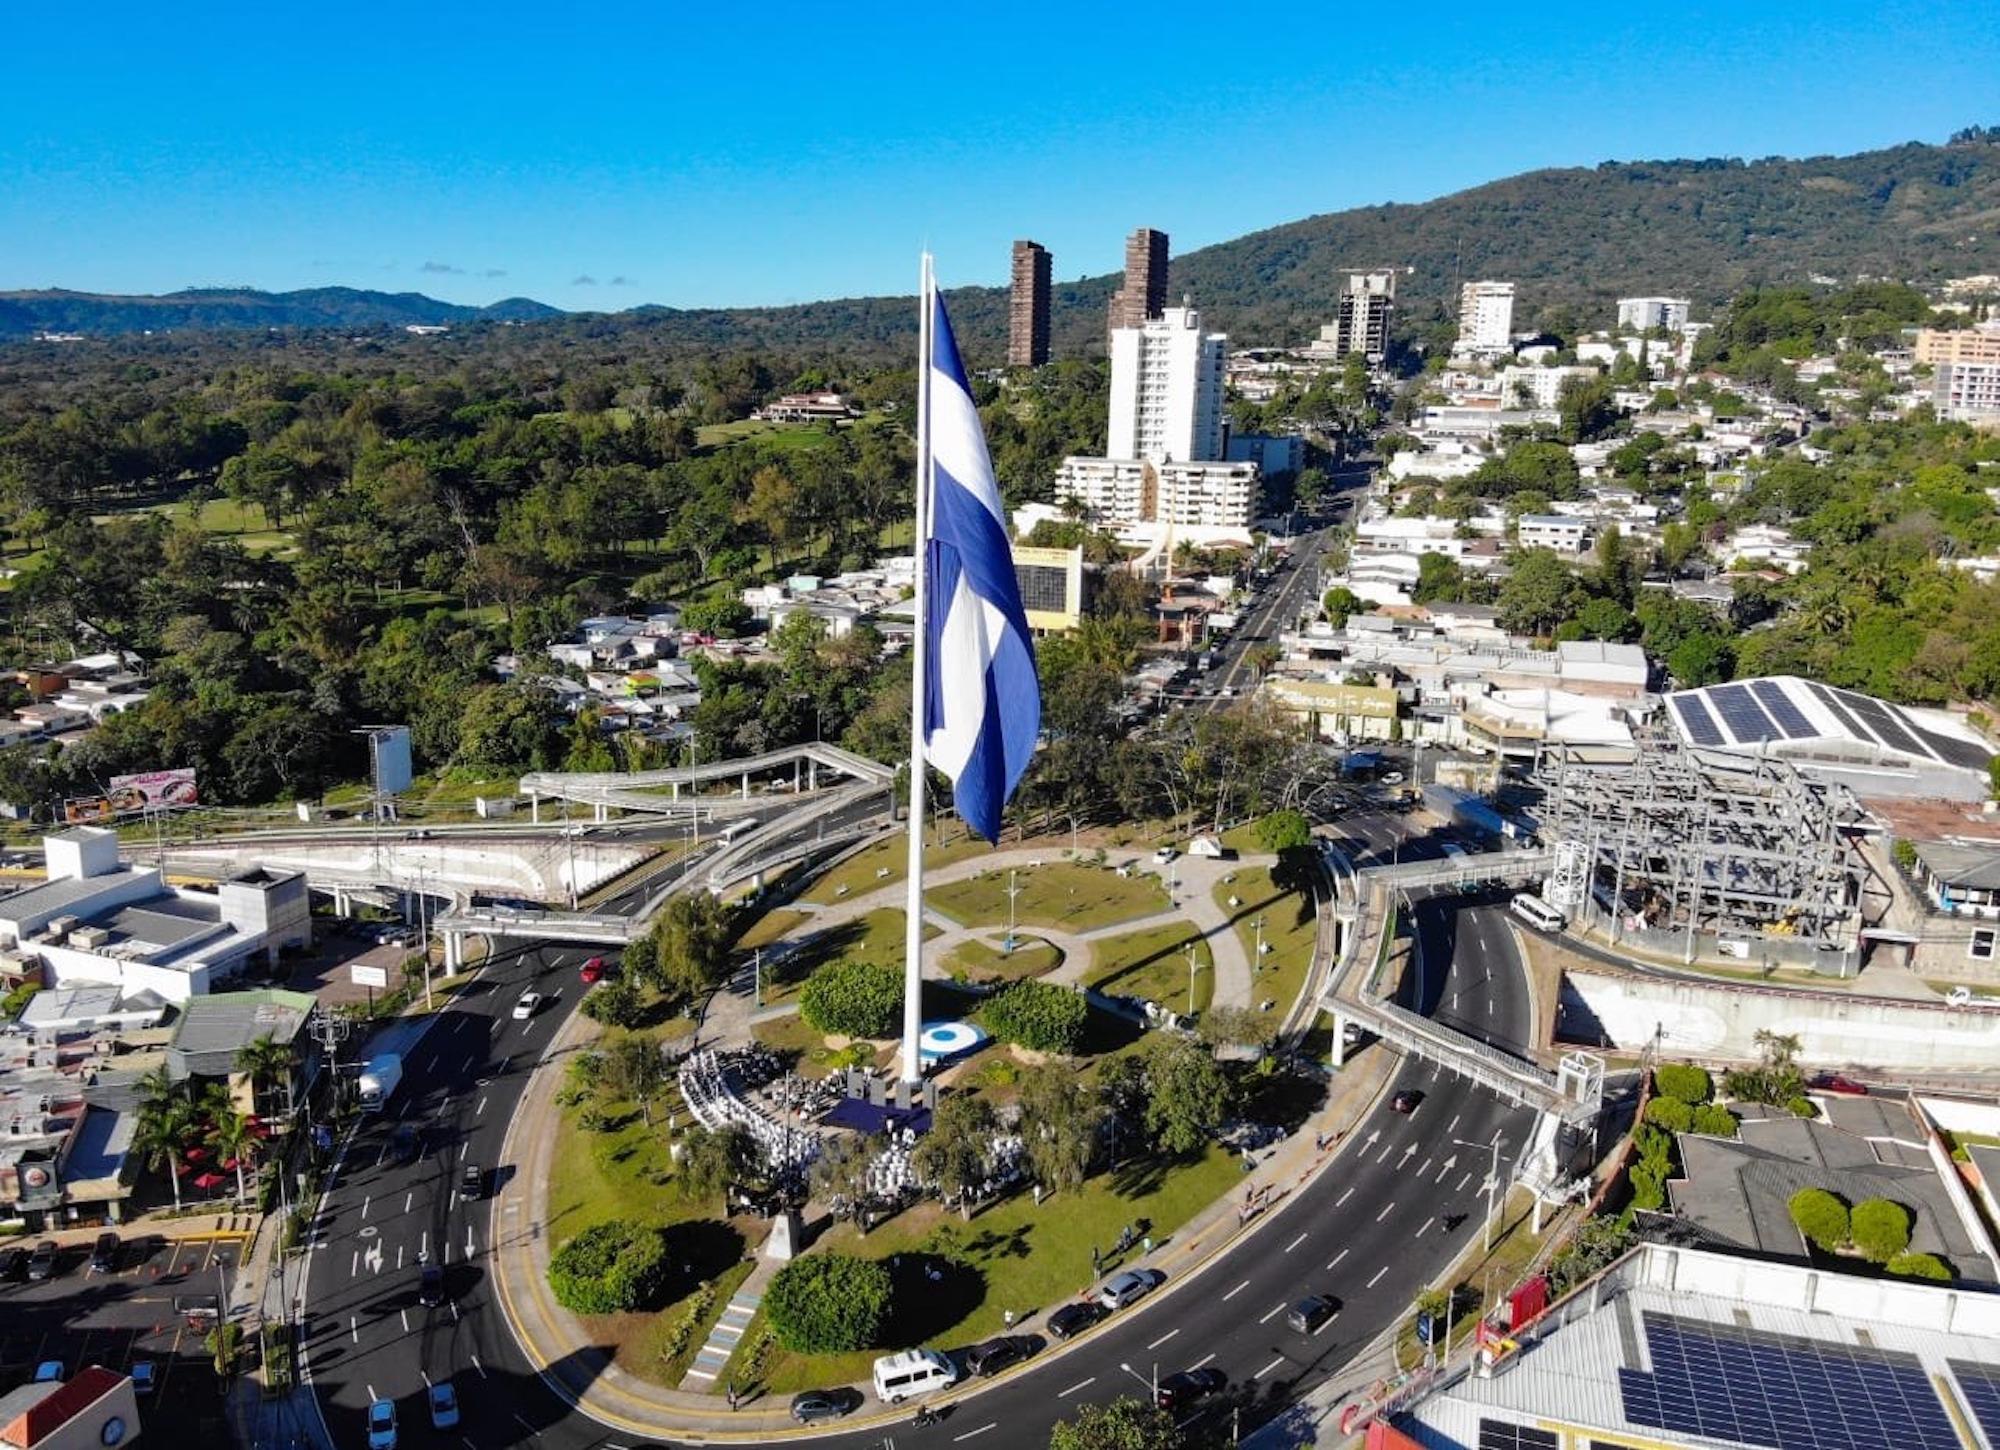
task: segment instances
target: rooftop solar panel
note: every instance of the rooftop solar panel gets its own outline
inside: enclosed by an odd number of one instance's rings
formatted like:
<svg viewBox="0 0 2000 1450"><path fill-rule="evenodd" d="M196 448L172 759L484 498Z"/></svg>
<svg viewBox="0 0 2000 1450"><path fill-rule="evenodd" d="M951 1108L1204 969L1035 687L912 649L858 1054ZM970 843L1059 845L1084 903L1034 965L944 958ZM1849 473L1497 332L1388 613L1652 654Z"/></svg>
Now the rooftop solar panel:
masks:
<svg viewBox="0 0 2000 1450"><path fill-rule="evenodd" d="M1819 733L1782 687L1775 680L1759 679L1748 682L1748 687L1787 738L1808 738Z"/></svg>
<svg viewBox="0 0 2000 1450"><path fill-rule="evenodd" d="M1720 746L1727 742L1698 694L1687 693L1670 696L1670 700L1689 738L1697 745Z"/></svg>
<svg viewBox="0 0 2000 1450"><path fill-rule="evenodd" d="M1872 741L1873 737L1859 722L1832 690L1815 682L1809 682L1809 687L1814 694L1826 706L1843 728L1854 738L1865 743Z"/></svg>
<svg viewBox="0 0 2000 1450"><path fill-rule="evenodd" d="M1989 1443L2000 1444L2000 1367L1951 1358L1949 1366L1959 1384L1962 1397L1983 1430Z"/></svg>
<svg viewBox="0 0 2000 1450"><path fill-rule="evenodd" d="M1530 1426L1518 1425L1481 1416L1479 1427L1478 1450L1560 1450L1560 1441L1556 1433Z"/></svg>
<svg viewBox="0 0 2000 1450"><path fill-rule="evenodd" d="M1625 1418L1632 1423L1696 1437L1790 1450L1959 1450L1958 1438L1918 1356L1689 1319L1649 1311L1642 1315L1653 1371L1618 1370Z"/></svg>
<svg viewBox="0 0 2000 1450"><path fill-rule="evenodd" d="M1709 687L1706 696L1731 733L1739 743L1749 744L1782 738L1782 733L1741 683Z"/></svg>
<svg viewBox="0 0 2000 1450"><path fill-rule="evenodd" d="M1929 758L1931 752L1896 718L1896 714L1880 702L1852 692L1840 691L1843 701L1867 726L1876 737L1889 747L1918 757Z"/></svg>
<svg viewBox="0 0 2000 1450"><path fill-rule="evenodd" d="M1915 726L1916 732L1938 757L1953 765L1972 770L1984 770L1991 753L1979 745Z"/></svg>

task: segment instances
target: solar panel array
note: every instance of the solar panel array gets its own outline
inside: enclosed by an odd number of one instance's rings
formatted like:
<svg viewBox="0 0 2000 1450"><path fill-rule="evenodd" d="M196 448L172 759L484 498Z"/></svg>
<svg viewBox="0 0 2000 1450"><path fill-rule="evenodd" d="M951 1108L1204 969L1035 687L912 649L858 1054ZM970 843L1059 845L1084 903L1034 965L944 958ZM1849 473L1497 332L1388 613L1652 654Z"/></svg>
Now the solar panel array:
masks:
<svg viewBox="0 0 2000 1450"><path fill-rule="evenodd" d="M1618 1370L1623 1411L1628 1422L1690 1436L1784 1450L1961 1450L1961 1443L1917 1355L1816 1340L1648 1311L1642 1315L1653 1371Z"/></svg>
<svg viewBox="0 0 2000 1450"><path fill-rule="evenodd" d="M1555 1433L1535 1427L1514 1424L1482 1417L1479 1425L1478 1450L1560 1450L1560 1439Z"/></svg>
<svg viewBox="0 0 2000 1450"><path fill-rule="evenodd" d="M1673 706L1682 721L1684 729L1691 740L1698 745L1721 746L1727 742L1698 694L1677 694L1669 697Z"/></svg>
<svg viewBox="0 0 2000 1450"><path fill-rule="evenodd" d="M1765 707L1781 731L1789 738L1809 738L1819 733L1778 682L1766 679L1748 681L1748 688Z"/></svg>
<svg viewBox="0 0 2000 1450"><path fill-rule="evenodd" d="M1749 744L1782 738L1782 733L1742 684L1712 686L1708 691L1709 700L1738 743Z"/></svg>
<svg viewBox="0 0 2000 1450"><path fill-rule="evenodd" d="M1989 1443L2000 1444L2000 1367L1952 1358L1948 1364L1958 1382L1963 1399L1984 1431Z"/></svg>

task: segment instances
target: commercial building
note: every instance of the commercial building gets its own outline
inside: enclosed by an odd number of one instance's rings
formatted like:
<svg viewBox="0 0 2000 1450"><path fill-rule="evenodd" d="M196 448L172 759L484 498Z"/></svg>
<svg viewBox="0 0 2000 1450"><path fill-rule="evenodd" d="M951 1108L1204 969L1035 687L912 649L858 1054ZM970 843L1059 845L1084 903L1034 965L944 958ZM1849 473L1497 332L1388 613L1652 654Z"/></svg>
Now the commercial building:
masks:
<svg viewBox="0 0 2000 1450"><path fill-rule="evenodd" d="M1035 241L1022 239L1013 243L1010 300L1008 365L1016 367L1036 367L1048 362L1050 354L1051 253Z"/></svg>
<svg viewBox="0 0 2000 1450"><path fill-rule="evenodd" d="M1349 274L1337 301L1336 322L1323 329L1319 340L1310 350L1339 359L1358 352L1373 364L1381 361L1387 350L1396 286L1396 271L1390 267Z"/></svg>
<svg viewBox="0 0 2000 1450"><path fill-rule="evenodd" d="M1054 548L1017 545L1012 549L1015 573L1029 627L1039 633L1061 632L1076 628L1086 605L1086 580L1081 547Z"/></svg>
<svg viewBox="0 0 2000 1450"><path fill-rule="evenodd" d="M1167 233L1146 227L1134 229L1127 240L1125 252L1124 284L1111 298L1108 326L1113 333L1121 329L1139 327L1162 312L1166 305L1169 258L1169 241Z"/></svg>
<svg viewBox="0 0 2000 1450"><path fill-rule="evenodd" d="M1176 530L1180 540L1202 543L1238 537L1247 543L1249 527L1257 515L1259 476L1256 464L1247 462L1153 462L1136 459L1072 457L1064 459L1055 478L1057 500L1075 500L1092 522L1122 533L1157 537L1159 525Z"/></svg>
<svg viewBox="0 0 2000 1450"><path fill-rule="evenodd" d="M1462 284L1457 352L1469 355L1488 355L1508 352L1511 348L1515 284L1510 282L1476 281Z"/></svg>
<svg viewBox="0 0 2000 1450"><path fill-rule="evenodd" d="M2000 362L1943 362L1935 365L1932 383L1932 402L1939 416L1954 421L1985 425L2000 424Z"/></svg>
<svg viewBox="0 0 2000 1450"><path fill-rule="evenodd" d="M1111 369L1107 454L1113 459L1141 459L1153 462L1205 462L1223 459L1225 448L1224 379L1228 338L1203 330L1198 309L1186 306L1170 309L1138 326L1117 328L1111 334Z"/></svg>
<svg viewBox="0 0 2000 1450"><path fill-rule="evenodd" d="M1617 326L1640 332L1656 330L1679 333L1689 324L1691 305L1689 299L1664 297L1633 297L1617 299Z"/></svg>
<svg viewBox="0 0 2000 1450"><path fill-rule="evenodd" d="M310 994L277 989L216 993L186 1003L165 1053L168 1076L176 1082L198 1077L225 1081L236 1109L282 1131L288 1126L292 1112L311 1097L322 1070L321 1046L313 1030L321 1012L316 998ZM292 1068L283 1080L255 1083L236 1066L242 1049L265 1039L292 1051Z"/></svg>
<svg viewBox="0 0 2000 1450"><path fill-rule="evenodd" d="M833 391L814 392L783 395L753 412L753 417L766 421L781 423L802 423L822 421L843 421L859 416L860 411L847 396Z"/></svg>
<svg viewBox="0 0 2000 1450"><path fill-rule="evenodd" d="M7 1450L99 1450L103 1447L134 1445L142 1438L134 1382L127 1376L98 1365L86 1365L66 1380L26 1383L0 1398L0 1446Z"/></svg>
<svg viewBox="0 0 2000 1450"><path fill-rule="evenodd" d="M1947 363L2000 363L2000 321L1963 329L1948 330L1926 328L1918 330L1912 352L1912 360L1916 363L1934 366Z"/></svg>
<svg viewBox="0 0 2000 1450"><path fill-rule="evenodd" d="M1395 739L1401 700L1393 687L1360 685L1272 676L1262 686L1262 694L1283 709L1302 720L1315 737L1346 742L1386 742Z"/></svg>

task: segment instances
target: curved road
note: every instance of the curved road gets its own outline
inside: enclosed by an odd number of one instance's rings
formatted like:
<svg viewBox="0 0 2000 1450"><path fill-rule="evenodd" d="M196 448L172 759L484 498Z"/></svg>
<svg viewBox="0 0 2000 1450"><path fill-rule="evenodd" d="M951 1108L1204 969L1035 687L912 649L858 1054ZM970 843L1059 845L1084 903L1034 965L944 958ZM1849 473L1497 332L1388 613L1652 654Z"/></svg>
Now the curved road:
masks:
<svg viewBox="0 0 2000 1450"><path fill-rule="evenodd" d="M587 950L540 947L501 955L406 1056L406 1077L390 1113L366 1121L351 1143L322 1217L308 1269L307 1365L335 1445L365 1445L362 1415L373 1396L397 1400L404 1445L608 1447L657 1443L599 1425L558 1397L526 1362L498 1308L484 1265L491 1205L457 1196L462 1163L486 1167L490 1194L495 1155L527 1076L580 995L575 973ZM1430 1066L1405 1064L1391 1087L1425 1094L1414 1115L1395 1114L1385 1096L1326 1173L1277 1208L1249 1239L1062 1354L974 1396L946 1395L953 1411L940 1427L917 1432L902 1414L892 1428L898 1450L985 1438L998 1446L1045 1444L1049 1427L1080 1404L1140 1391L1122 1365L1142 1377L1211 1363L1229 1374L1230 1393L1205 1413L1241 1412L1244 1429L1262 1421L1363 1348L1479 1231L1487 1155L1452 1142L1486 1145L1497 1131L1516 1154L1529 1129L1528 1115ZM1420 1007L1470 1032L1511 1047L1530 1031L1530 1010L1500 906L1432 899L1417 904L1426 968ZM451 1377L460 1393L465 1423L446 1435L431 1431L422 1394L426 1380ZM1343 1311L1310 1338L1285 1328L1282 1311L1308 1291L1336 1296ZM449 1302L433 1310L417 1304L417 1253L442 1259ZM559 995L533 1022L511 1021L513 1000L528 983ZM422 1158L400 1164L389 1149L400 1124L422 1129ZM819 1444L878 1447L885 1432L880 1425L823 1436Z"/></svg>

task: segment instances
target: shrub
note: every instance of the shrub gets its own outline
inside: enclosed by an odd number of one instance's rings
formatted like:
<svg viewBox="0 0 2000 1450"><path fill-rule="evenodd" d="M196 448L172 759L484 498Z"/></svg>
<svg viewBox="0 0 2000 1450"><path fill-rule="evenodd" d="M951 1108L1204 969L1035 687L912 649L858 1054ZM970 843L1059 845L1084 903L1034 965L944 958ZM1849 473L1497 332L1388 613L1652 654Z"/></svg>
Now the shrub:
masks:
<svg viewBox="0 0 2000 1450"><path fill-rule="evenodd" d="M1785 1106L1794 1116L1803 1119L1812 1119L1817 1117L1819 1112L1817 1105L1808 1097L1801 1095L1789 1099Z"/></svg>
<svg viewBox="0 0 2000 1450"><path fill-rule="evenodd" d="M1083 1039L1089 1007L1084 996L1064 986L1025 979L1008 986L991 998L980 1011L980 1018L995 1037L1037 1051L1070 1054L1078 1051Z"/></svg>
<svg viewBox="0 0 2000 1450"><path fill-rule="evenodd" d="M1912 1215L1901 1204L1877 1196L1857 1204L1850 1214L1850 1236L1855 1246L1872 1262L1885 1264L1908 1249Z"/></svg>
<svg viewBox="0 0 2000 1450"><path fill-rule="evenodd" d="M860 1038L879 1038L891 1033L899 1019L903 996L903 975L892 967L868 962L844 961L821 966L809 977L800 994L800 1012L808 1023L821 1031Z"/></svg>
<svg viewBox="0 0 2000 1450"><path fill-rule="evenodd" d="M1738 1134L1738 1119L1729 1109L1717 1104L1703 1104L1693 1110L1692 1128L1694 1132L1711 1136L1734 1139Z"/></svg>
<svg viewBox="0 0 2000 1450"><path fill-rule="evenodd" d="M1304 847L1311 842L1311 822L1300 812L1293 809L1282 809L1266 815L1258 823L1255 829L1258 840L1266 851L1279 853Z"/></svg>
<svg viewBox="0 0 2000 1450"><path fill-rule="evenodd" d="M890 1272L880 1261L835 1253L815 1253L790 1261L773 1278L762 1305L777 1340L789 1350L807 1353L835 1353L872 1347L886 1318L893 1290Z"/></svg>
<svg viewBox="0 0 2000 1450"><path fill-rule="evenodd" d="M1631 1168L1630 1179L1633 1193L1632 1206L1637 1210L1657 1212L1665 1206L1665 1193L1663 1179L1659 1172L1652 1164L1640 1163Z"/></svg>
<svg viewBox="0 0 2000 1450"><path fill-rule="evenodd" d="M1889 1259L1885 1266L1886 1272L1894 1276L1948 1282L1954 1277L1950 1267L1936 1255L1919 1252L1901 1252Z"/></svg>
<svg viewBox="0 0 2000 1450"><path fill-rule="evenodd" d="M1677 1064L1664 1064L1654 1070L1654 1084L1659 1094L1692 1105L1708 1102L1713 1092L1713 1085L1709 1072L1696 1066Z"/></svg>
<svg viewBox="0 0 2000 1450"><path fill-rule="evenodd" d="M1672 1132L1687 1132L1692 1126L1695 1111L1690 1105L1676 1098L1656 1097L1649 1101L1644 1115L1647 1122Z"/></svg>
<svg viewBox="0 0 2000 1450"><path fill-rule="evenodd" d="M1672 1143L1671 1135L1660 1127L1642 1124L1633 1132L1638 1161L1662 1169L1661 1177L1671 1161Z"/></svg>
<svg viewBox="0 0 2000 1450"><path fill-rule="evenodd" d="M580 1005L580 1010L593 1020L605 1025L630 1029L639 1025L644 1013L640 992L629 980L621 977L599 983L587 992Z"/></svg>
<svg viewBox="0 0 2000 1450"><path fill-rule="evenodd" d="M1804 1188L1794 1194L1788 1202L1788 1208L1794 1223L1809 1241L1826 1251L1836 1250L1848 1241L1850 1230L1849 1213L1846 1205L1834 1194L1819 1188Z"/></svg>
<svg viewBox="0 0 2000 1450"><path fill-rule="evenodd" d="M632 1311L650 1307L667 1281L668 1263L664 1239L655 1227L616 1219L586 1229L558 1249L550 1261L549 1280L558 1303L575 1312L597 1314Z"/></svg>

